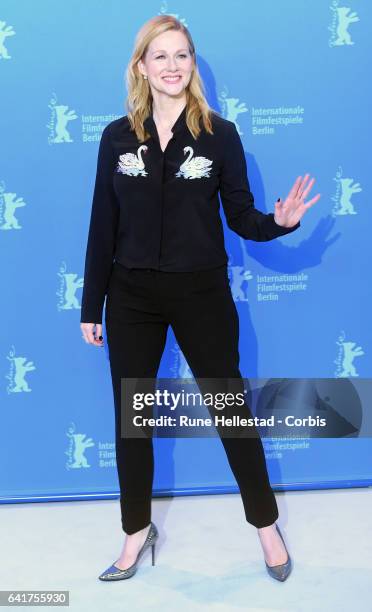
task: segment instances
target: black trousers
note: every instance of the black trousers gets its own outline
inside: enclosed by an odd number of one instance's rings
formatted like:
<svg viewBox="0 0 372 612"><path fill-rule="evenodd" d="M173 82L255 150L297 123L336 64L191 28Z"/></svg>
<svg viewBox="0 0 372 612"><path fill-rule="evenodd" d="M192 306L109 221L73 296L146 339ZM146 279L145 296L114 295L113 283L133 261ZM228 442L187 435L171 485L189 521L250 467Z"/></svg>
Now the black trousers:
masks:
<svg viewBox="0 0 372 612"><path fill-rule="evenodd" d="M203 377L230 378L240 379L238 346L239 334L239 318L231 292L226 264L217 268L192 272L166 272L149 269L129 269L115 261L107 293L105 320L115 407L115 432L117 469L119 481L122 528L125 533L132 534L148 525L151 519L151 507L154 467L153 438L139 438L121 437L121 377L156 377L166 342L167 331L169 324L195 378ZM221 436L221 440L241 494L246 520L258 528L270 525L278 518L278 509L273 491L270 485L262 442L259 437L233 438Z"/></svg>

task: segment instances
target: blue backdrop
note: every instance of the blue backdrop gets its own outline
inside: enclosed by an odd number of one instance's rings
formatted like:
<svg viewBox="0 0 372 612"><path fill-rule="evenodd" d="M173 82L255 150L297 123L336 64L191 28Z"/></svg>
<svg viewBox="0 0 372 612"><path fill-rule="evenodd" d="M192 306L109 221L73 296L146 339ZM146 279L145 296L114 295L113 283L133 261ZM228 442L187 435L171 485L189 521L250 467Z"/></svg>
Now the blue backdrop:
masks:
<svg viewBox="0 0 372 612"><path fill-rule="evenodd" d="M348 386L371 377L371 324L372 291L369 272L372 252L371 229L370 113L372 98L370 79L372 5L358 0L343 1L232 0L228 3L178 1L165 3L160 1L84 0L79 2L2 0L0 11L1 152L0 167L0 225L2 298L1 457L1 501L50 499L118 495L114 445L114 410L107 350L87 345L81 337L79 320L85 251L99 142L104 125L126 113L124 73L138 28L149 18L160 13L173 13L190 28L197 50L197 60L211 106L236 123L247 155L248 174L257 208L272 213L277 197L285 198L296 177L308 172L317 179L311 194L322 193L320 201L304 216L299 231L264 244L241 239L224 225L232 291L239 312L241 369L244 377L270 378L347 379ZM294 488L369 485L372 481L372 438L362 436L371 396L364 392L361 402L362 418L355 427L334 439L263 440L273 488ZM219 439L155 439L156 461L154 494L217 492L238 490ZM159 376L189 377L189 369L170 329Z"/></svg>

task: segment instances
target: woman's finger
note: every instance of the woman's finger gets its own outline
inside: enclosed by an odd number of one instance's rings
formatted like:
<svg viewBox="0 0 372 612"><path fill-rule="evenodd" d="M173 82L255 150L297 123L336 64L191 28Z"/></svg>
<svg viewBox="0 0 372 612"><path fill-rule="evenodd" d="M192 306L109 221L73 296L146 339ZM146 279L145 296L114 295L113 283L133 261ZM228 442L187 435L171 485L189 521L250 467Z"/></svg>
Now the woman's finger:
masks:
<svg viewBox="0 0 372 612"><path fill-rule="evenodd" d="M315 197L308 201L309 202L304 203L304 207L307 209L309 208L318 201L321 196L321 194L320 193L315 196Z"/></svg>
<svg viewBox="0 0 372 612"><path fill-rule="evenodd" d="M299 192L299 197L302 197L300 198L305 199L310 191L315 181L315 178L312 178L306 187L302 192Z"/></svg>
<svg viewBox="0 0 372 612"><path fill-rule="evenodd" d="M302 176L298 176L290 191L288 195L288 198L293 199L295 199L297 195L300 184L301 184Z"/></svg>
<svg viewBox="0 0 372 612"><path fill-rule="evenodd" d="M96 328L95 341L96 345L100 346L103 344L102 331L102 324L96 324ZM101 337L102 339L99 338Z"/></svg>
<svg viewBox="0 0 372 612"><path fill-rule="evenodd" d="M306 186L306 183L310 176L307 172L304 177L300 184L296 197L302 197L303 192Z"/></svg>
<svg viewBox="0 0 372 612"><path fill-rule="evenodd" d="M94 327L94 323L87 328L87 332L88 342L92 344L94 343L94 333L93 335Z"/></svg>

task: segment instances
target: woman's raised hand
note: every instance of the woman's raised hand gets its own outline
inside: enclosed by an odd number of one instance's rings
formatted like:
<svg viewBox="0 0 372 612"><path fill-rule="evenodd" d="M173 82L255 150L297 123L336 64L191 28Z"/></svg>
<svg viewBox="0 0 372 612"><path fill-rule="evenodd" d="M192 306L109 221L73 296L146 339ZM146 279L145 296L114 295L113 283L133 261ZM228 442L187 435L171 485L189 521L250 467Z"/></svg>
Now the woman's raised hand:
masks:
<svg viewBox="0 0 372 612"><path fill-rule="evenodd" d="M82 333L82 338L88 343L92 344L96 346L104 346L102 334L102 324L88 323L81 323L80 325ZM96 327L95 333L94 331L94 327Z"/></svg>
<svg viewBox="0 0 372 612"><path fill-rule="evenodd" d="M303 179L301 175L297 178L284 202L280 199L275 205L274 219L277 224L286 227L292 227L302 218L306 211L318 201L321 196L319 193L310 200L305 203L305 199L308 195L316 179L312 178L308 184L306 184L310 176L308 173Z"/></svg>

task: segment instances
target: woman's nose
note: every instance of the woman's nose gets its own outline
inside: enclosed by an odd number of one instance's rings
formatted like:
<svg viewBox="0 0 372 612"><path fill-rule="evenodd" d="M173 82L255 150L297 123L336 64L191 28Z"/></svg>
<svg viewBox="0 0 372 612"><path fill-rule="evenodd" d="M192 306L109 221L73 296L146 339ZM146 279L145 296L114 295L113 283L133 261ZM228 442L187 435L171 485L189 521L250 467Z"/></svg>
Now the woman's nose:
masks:
<svg viewBox="0 0 372 612"><path fill-rule="evenodd" d="M175 60L171 58L168 60L168 64L167 67L169 71L173 71L177 70L177 64Z"/></svg>

